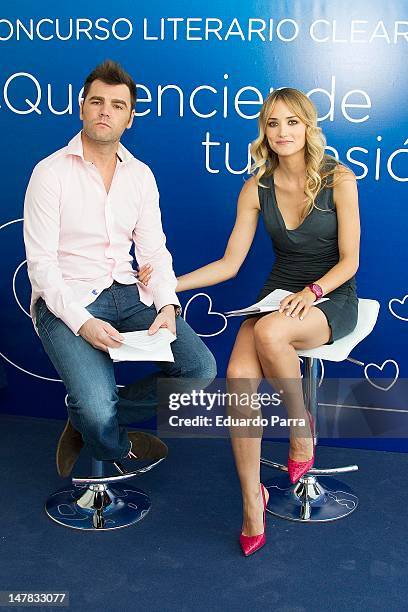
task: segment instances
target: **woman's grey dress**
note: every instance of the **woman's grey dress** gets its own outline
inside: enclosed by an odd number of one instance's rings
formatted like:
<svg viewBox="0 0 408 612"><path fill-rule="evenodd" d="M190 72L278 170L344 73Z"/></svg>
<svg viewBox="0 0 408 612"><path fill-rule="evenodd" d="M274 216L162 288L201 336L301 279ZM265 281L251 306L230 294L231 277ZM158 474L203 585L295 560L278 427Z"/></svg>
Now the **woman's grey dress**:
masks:
<svg viewBox="0 0 408 612"><path fill-rule="evenodd" d="M262 177L261 183L267 187L258 186L258 190L261 212L267 231L271 237L276 259L264 286L258 296L257 302L275 289L283 289L293 292L301 291L305 286L316 281L330 270L339 260L337 215L333 199L333 189L328 187L321 189L315 201L318 208L314 207L312 211L296 229L292 230L287 229L277 204L273 176ZM324 312L331 330L329 344L353 331L357 323L358 305L355 276L336 289L326 295L330 299L315 306Z"/></svg>

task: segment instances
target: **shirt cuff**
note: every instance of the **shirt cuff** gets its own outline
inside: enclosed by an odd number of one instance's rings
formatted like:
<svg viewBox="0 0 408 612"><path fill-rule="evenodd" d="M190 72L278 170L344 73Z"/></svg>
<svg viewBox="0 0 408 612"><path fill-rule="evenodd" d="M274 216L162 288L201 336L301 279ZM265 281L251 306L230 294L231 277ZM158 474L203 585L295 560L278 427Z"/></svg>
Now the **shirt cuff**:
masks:
<svg viewBox="0 0 408 612"><path fill-rule="evenodd" d="M87 309L79 304L75 303L71 303L65 310L61 318L64 322L71 330L76 336L80 336L78 332L82 325L88 320L94 317L89 313Z"/></svg>
<svg viewBox="0 0 408 612"><path fill-rule="evenodd" d="M180 303L175 292L170 290L157 290L153 292L153 299L157 312L162 308L167 305L171 304L176 306L180 306Z"/></svg>

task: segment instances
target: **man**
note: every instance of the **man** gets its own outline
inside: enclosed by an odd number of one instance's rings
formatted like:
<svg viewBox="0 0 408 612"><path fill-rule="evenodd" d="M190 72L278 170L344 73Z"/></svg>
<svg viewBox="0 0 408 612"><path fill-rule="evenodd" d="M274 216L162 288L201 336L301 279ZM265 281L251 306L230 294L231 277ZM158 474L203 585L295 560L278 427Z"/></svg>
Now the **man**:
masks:
<svg viewBox="0 0 408 612"><path fill-rule="evenodd" d="M127 432L124 425L137 420L140 408L157 400L157 374L150 376L118 393L108 347L118 347L122 332L149 329L149 334L155 334L161 326L178 335L172 346L175 363L160 362L161 376L211 380L216 376L215 360L205 345L179 315L180 306L175 290L177 282L172 267L172 258L165 245L155 180L149 167L135 158L120 142L123 131L131 128L135 114L136 88L134 81L115 61L104 61L86 78L80 110L83 128L68 144L36 165L27 188L24 211L24 233L29 277L32 285L31 315L44 347L67 389L69 418L58 444L56 461L58 473L64 477L70 474L83 444L87 445L95 458L100 460L155 459L166 456L168 447L156 437L142 432ZM149 262L155 268L148 288L136 281L129 252L133 241L139 266Z"/></svg>

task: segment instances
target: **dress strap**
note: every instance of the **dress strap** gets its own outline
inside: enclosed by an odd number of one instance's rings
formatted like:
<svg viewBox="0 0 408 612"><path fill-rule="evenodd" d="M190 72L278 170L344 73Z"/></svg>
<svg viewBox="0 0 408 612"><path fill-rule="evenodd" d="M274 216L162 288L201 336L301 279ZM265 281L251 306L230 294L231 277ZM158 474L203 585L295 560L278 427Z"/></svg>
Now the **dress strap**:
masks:
<svg viewBox="0 0 408 612"><path fill-rule="evenodd" d="M273 184L273 176L271 175L269 176L263 176L260 180L261 185L258 185L258 195L262 214L263 213L270 208L271 204L271 198L274 199L272 186Z"/></svg>

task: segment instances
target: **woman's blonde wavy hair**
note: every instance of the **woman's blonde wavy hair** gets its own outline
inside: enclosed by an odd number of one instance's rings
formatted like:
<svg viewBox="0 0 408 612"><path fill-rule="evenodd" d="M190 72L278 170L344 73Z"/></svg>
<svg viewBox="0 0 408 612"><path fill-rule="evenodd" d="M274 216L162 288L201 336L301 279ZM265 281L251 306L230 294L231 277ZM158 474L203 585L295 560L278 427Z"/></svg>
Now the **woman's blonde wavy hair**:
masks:
<svg viewBox="0 0 408 612"><path fill-rule="evenodd" d="M325 187L333 187L339 177L333 178L338 166L345 166L332 157L325 154L326 140L321 129L317 125L317 112L315 106L304 93L293 88L283 88L274 91L266 98L261 109L259 117L259 135L251 144L251 155L254 161L250 171L255 175L258 186L267 187L261 183L261 178L271 176L279 164L278 155L271 149L266 136L267 121L277 101L282 100L299 119L306 125L305 146L306 180L304 189L305 197L305 206L302 212L301 221L316 207L315 200L320 190Z"/></svg>

